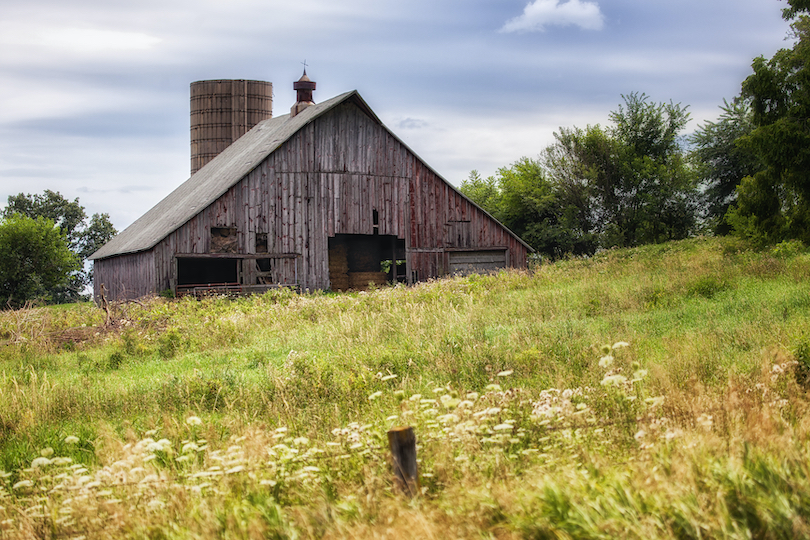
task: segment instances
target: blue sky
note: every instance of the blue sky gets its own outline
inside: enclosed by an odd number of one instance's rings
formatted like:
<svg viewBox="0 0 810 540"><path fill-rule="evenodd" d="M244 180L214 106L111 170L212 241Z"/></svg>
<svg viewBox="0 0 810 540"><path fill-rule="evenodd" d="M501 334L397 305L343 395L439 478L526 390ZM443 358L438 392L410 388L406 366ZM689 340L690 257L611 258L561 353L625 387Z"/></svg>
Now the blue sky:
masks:
<svg viewBox="0 0 810 540"><path fill-rule="evenodd" d="M723 100L736 96L754 58L787 46L788 24L781 19L782 1L776 0L393 0L138 0L0 0L0 204L11 194L57 190L70 199L77 197L89 212L108 212L121 230L189 177L189 84L195 80L227 78L270 80L274 85L274 114L286 114L295 99L292 84L300 75L305 59L309 76L319 84L314 99L319 101L356 88L385 124L446 179L457 185L475 168L486 176L524 156L537 157L559 128L607 122L608 115L621 101L621 94L644 92L653 100L687 104L693 117L686 131L717 117Z"/></svg>

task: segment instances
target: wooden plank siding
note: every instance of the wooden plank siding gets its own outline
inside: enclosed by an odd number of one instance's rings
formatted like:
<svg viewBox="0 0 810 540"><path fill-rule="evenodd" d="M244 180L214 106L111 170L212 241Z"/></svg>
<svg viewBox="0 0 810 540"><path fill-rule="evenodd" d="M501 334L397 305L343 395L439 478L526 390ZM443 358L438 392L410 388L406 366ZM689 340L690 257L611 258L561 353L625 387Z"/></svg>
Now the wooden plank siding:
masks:
<svg viewBox="0 0 810 540"><path fill-rule="evenodd" d="M95 293L97 297L101 294L100 285L104 283L106 290L106 298L110 300L121 300L136 299L146 295L152 294L160 291L155 274L154 252L150 251L123 255L103 261L105 264L95 264L94 273Z"/></svg>
<svg viewBox="0 0 810 540"><path fill-rule="evenodd" d="M256 254L256 234L267 234L267 253L298 254L297 279L301 290L329 288L328 238L340 234L372 235L375 231L372 217L375 209L378 215L378 233L404 239L409 281L441 276L449 272L448 249L474 249L500 247L507 251L507 265L520 267L526 264L527 248L492 218L472 203L436 174L385 128L367 115L352 101L338 105L302 128L268 156L255 168L212 203L163 239L149 252L114 257L96 261L96 279L99 284L119 270L126 270L126 279L138 284L130 289L142 294L176 287L176 254L206 254L211 250L211 227L235 227L238 232L238 254ZM255 262L242 265L243 284L255 284ZM295 265L285 265L285 281L294 282L296 270Z"/></svg>

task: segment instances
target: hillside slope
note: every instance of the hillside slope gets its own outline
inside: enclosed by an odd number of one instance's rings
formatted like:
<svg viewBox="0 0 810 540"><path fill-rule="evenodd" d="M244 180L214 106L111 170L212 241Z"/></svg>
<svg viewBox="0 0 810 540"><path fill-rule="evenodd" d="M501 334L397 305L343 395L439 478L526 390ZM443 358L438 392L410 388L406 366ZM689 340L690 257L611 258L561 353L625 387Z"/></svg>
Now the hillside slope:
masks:
<svg viewBox="0 0 810 540"><path fill-rule="evenodd" d="M695 239L543 265L530 272L465 277L360 293L298 295L285 290L245 299L153 299L113 306L109 314L89 304L0 312L0 538L210 538L603 538L738 537L787 538L810 535L810 480L806 389L810 372L810 256L800 244L785 244L768 251L753 251L731 240ZM419 446L421 494L413 500L398 493L391 476L385 431L396 425L414 426Z"/></svg>

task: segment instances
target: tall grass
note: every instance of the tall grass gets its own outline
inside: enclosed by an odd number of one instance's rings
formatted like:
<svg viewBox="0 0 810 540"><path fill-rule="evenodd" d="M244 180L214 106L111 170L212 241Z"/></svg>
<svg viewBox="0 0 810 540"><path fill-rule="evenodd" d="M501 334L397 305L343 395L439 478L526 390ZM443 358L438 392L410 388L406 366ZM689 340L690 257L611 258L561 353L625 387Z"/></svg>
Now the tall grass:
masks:
<svg viewBox="0 0 810 540"><path fill-rule="evenodd" d="M810 495L806 385L809 371L810 257L802 245L783 245L771 251L754 251L730 240L696 239L630 250L610 250L588 260L574 259L519 272L439 280L410 287L388 287L360 293L299 295L284 290L244 299L155 299L115 306L111 319L90 305L2 312L0 320L0 537L296 538L413 537L635 538L787 537L806 534ZM390 478L385 433L394 424L414 425L419 443L422 495L413 501L397 496Z"/></svg>

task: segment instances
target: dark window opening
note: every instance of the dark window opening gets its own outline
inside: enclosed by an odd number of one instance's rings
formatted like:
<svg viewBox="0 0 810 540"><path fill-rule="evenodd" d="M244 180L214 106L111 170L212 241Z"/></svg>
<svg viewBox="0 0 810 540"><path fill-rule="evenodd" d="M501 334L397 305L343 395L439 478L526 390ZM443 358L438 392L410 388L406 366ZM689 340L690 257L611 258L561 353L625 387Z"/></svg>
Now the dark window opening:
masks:
<svg viewBox="0 0 810 540"><path fill-rule="evenodd" d="M211 242L210 253L238 253L238 246L237 231L236 227L211 227Z"/></svg>
<svg viewBox="0 0 810 540"><path fill-rule="evenodd" d="M238 269L239 259L223 258L177 258L178 279L176 283L180 286L195 285L209 285L238 284Z"/></svg>
<svg viewBox="0 0 810 540"><path fill-rule="evenodd" d="M255 249L255 253L268 253L268 244L267 233L256 233Z"/></svg>
<svg viewBox="0 0 810 540"><path fill-rule="evenodd" d="M374 235L377 235L379 231L379 214L377 210L373 208L372 219Z"/></svg>

